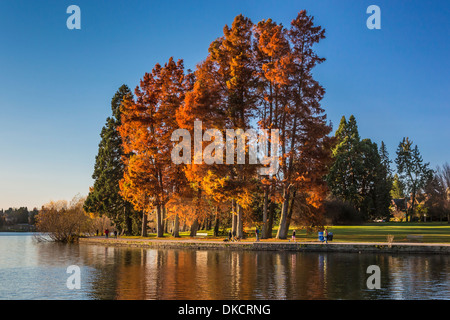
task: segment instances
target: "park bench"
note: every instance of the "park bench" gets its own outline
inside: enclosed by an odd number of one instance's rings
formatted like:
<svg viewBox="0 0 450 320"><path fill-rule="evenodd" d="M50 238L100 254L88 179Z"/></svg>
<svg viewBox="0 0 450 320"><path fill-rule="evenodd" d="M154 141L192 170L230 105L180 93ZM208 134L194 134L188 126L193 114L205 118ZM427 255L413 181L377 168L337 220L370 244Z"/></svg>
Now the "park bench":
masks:
<svg viewBox="0 0 450 320"><path fill-rule="evenodd" d="M206 237L209 235L206 233L196 233L196 237Z"/></svg>
<svg viewBox="0 0 450 320"><path fill-rule="evenodd" d="M407 240L414 242L414 241L421 242L422 242L423 238L423 235L407 235Z"/></svg>

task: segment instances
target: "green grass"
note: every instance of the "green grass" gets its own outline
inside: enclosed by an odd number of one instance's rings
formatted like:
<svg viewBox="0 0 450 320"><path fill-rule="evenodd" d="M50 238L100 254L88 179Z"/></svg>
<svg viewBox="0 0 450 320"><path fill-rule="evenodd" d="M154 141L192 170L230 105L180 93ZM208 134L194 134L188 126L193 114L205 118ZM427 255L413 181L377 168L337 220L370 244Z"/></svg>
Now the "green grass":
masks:
<svg viewBox="0 0 450 320"><path fill-rule="evenodd" d="M407 238L408 235L418 235L423 237L419 242L427 243L450 243L450 225L446 223L420 223L390 222L388 223L371 223L355 226L327 226L328 231L333 233L334 237L333 241L340 242L387 242L387 236L390 235L394 236L394 242L418 242L417 240L412 240ZM296 229L296 237L297 241L318 241L317 232L308 234L300 228L291 227L288 238L290 240L293 229ZM199 230L198 233L208 233L207 237L197 237L198 241L205 240L222 240L228 236L213 237L213 230ZM247 238L243 241L255 241L254 228L246 228ZM281 241L276 238L277 228L273 228L273 238L264 241ZM181 239L190 239L189 232L180 232ZM156 234L149 234L146 239L156 239ZM176 239L169 234L165 234L164 239ZM121 237L132 239L141 239L141 237Z"/></svg>
<svg viewBox="0 0 450 320"><path fill-rule="evenodd" d="M387 242L387 236L390 235L394 236L394 242L418 242L407 238L408 235L417 235L422 236L421 242L428 243L450 243L450 225L446 223L396 223L373 223L356 226L328 226L328 231L334 233L334 241L345 242ZM303 238L305 241L318 239L316 234L307 235L304 230L297 231L297 238Z"/></svg>

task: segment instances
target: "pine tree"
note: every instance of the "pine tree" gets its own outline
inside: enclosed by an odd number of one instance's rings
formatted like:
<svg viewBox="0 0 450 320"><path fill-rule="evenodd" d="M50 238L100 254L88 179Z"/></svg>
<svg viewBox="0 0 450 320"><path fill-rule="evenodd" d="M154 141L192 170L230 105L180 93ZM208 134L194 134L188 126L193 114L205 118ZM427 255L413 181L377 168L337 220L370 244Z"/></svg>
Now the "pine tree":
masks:
<svg viewBox="0 0 450 320"><path fill-rule="evenodd" d="M425 185L432 174L432 170L429 167L429 163L424 163L417 145L413 146L413 142L406 137L400 142L396 152L397 156L395 162L397 165L397 171L406 188L410 195L410 207L407 213L407 222L415 212L415 205L417 194Z"/></svg>
<svg viewBox="0 0 450 320"><path fill-rule="evenodd" d="M392 182L389 156L385 145L383 141L379 150L377 144L368 139L361 140L358 130L357 122L353 114L347 122L343 116L335 135L337 143L333 151L333 163L328 174L327 179L328 185L333 195L342 200L351 204L360 213L360 217L364 219L384 218L388 217L390 213L389 208L391 199L390 194Z"/></svg>
<svg viewBox="0 0 450 320"><path fill-rule="evenodd" d="M394 199L401 199L405 198L405 186L401 180L399 178L398 174L395 174L393 178L393 181L391 191L391 197Z"/></svg>
<svg viewBox="0 0 450 320"><path fill-rule="evenodd" d="M375 182L375 192L376 196L375 205L376 211L378 216L374 218L387 218L391 216L390 209L391 199L392 201L391 193L393 182L392 172L390 166L391 161L386 146L382 140L379 151L380 162L377 166L377 178Z"/></svg>
<svg viewBox="0 0 450 320"><path fill-rule="evenodd" d="M105 215L112 220L119 230L119 232L124 232L129 235L135 234L137 230L133 230L133 225L139 224L139 213L135 211L130 203L122 198L120 194L119 182L122 178L124 170L124 166L121 158L126 156L122 147L122 140L117 129L121 122L121 103L126 97L130 97L133 94L125 84L118 89L111 102L112 116L107 118L106 123L101 132L101 140L99 144L99 148L95 163L93 177L94 181L94 185L91 189L84 205L84 209L89 212Z"/></svg>
<svg viewBox="0 0 450 320"><path fill-rule="evenodd" d="M345 117L342 117L339 127L335 133L336 141L336 145L333 151L333 163L328 174L327 179L328 185L333 195L353 205L357 209L359 208L362 200L360 192L362 185L362 176L364 173L364 168L361 149L361 143L355 117L352 115L347 122Z"/></svg>

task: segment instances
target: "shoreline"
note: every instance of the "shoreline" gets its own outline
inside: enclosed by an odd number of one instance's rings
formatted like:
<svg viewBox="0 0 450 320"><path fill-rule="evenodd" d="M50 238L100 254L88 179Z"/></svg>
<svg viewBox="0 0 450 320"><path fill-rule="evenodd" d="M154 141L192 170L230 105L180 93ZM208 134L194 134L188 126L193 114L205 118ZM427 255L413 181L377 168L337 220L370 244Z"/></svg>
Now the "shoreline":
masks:
<svg viewBox="0 0 450 320"><path fill-rule="evenodd" d="M316 242L291 242L287 241L255 242L246 241L238 242L227 242L215 240L198 240L194 239L184 240L178 239L174 240L166 239L133 239L94 237L89 238L80 238L78 243L82 244L140 248L157 249L178 249L201 250L229 250L252 251L278 251L301 252L331 252L354 253L388 253L427 254L450 254L450 244L432 243L394 243L390 245L387 243L360 243L330 242L328 244Z"/></svg>

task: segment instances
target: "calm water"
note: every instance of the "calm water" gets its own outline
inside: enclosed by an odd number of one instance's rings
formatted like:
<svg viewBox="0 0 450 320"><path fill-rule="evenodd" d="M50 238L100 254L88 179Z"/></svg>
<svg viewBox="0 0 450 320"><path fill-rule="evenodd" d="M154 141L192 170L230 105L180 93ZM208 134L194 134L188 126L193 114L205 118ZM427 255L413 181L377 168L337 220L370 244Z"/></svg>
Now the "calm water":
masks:
<svg viewBox="0 0 450 320"><path fill-rule="evenodd" d="M118 248L90 245L61 245L53 243L36 243L31 234L0 233L0 299L162 299L166 300L181 299L209 300L254 299L409 299L450 299L449 255L399 255L306 253L217 251L163 250ZM381 290L367 290L366 281L369 276L366 272L368 265L378 265L381 269ZM71 275L66 272L69 265L78 265L81 270L81 289L69 290L66 285L67 278Z"/></svg>

